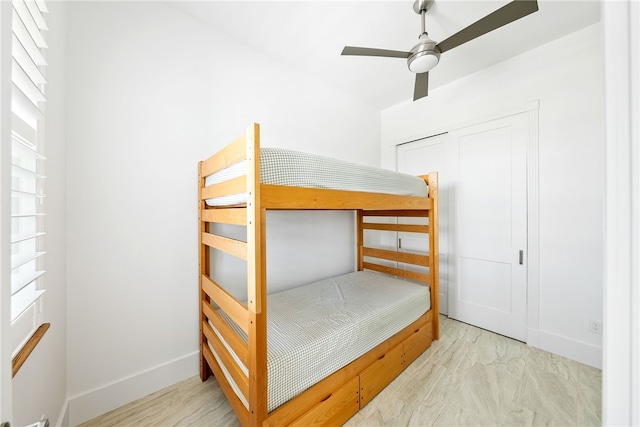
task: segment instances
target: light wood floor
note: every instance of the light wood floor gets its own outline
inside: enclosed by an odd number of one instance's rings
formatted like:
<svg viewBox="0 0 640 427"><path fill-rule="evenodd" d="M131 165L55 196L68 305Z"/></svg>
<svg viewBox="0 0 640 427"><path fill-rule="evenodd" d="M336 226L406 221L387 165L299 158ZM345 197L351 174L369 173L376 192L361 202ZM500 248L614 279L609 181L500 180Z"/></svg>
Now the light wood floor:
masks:
<svg viewBox="0 0 640 427"><path fill-rule="evenodd" d="M476 425L532 426L543 425L580 426L601 425L601 371L484 330L443 317L441 321L441 339L437 341L382 392L348 422L345 426L431 426ZM204 383L194 377L112 411L83 424L82 427L99 426L240 426L238 421L213 377Z"/></svg>

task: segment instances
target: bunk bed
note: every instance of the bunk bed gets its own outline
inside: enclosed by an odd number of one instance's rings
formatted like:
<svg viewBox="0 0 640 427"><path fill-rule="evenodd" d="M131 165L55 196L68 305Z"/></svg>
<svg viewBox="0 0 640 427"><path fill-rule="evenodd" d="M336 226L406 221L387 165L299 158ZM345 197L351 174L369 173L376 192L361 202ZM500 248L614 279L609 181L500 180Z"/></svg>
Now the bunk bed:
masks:
<svg viewBox="0 0 640 427"><path fill-rule="evenodd" d="M438 298L437 173L414 177L284 150L260 148L260 127L253 123L242 136L199 164L200 375L203 382L213 373L243 426L307 425L341 425L364 406L439 337ZM352 210L356 212L356 271L267 296L266 275L266 210ZM212 278L211 251L221 251L246 261L247 274L246 301L239 299ZM428 234L428 245L422 253L409 253L396 249L364 246L366 230ZM246 241L233 239L215 231L221 226L246 226ZM346 167L345 177L334 179ZM284 160L285 168L276 167Z"/></svg>

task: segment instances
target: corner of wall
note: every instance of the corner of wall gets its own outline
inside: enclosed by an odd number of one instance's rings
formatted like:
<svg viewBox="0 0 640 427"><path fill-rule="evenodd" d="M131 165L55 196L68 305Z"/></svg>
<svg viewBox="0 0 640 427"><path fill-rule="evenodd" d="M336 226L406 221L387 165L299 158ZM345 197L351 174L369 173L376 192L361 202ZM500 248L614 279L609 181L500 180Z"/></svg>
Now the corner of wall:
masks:
<svg viewBox="0 0 640 427"><path fill-rule="evenodd" d="M527 334L527 344L533 347L559 355L602 370L602 355L603 351L602 347L576 340L568 337L534 329L528 329Z"/></svg>
<svg viewBox="0 0 640 427"><path fill-rule="evenodd" d="M131 376L69 398L66 403L66 410L57 424L63 426L69 425L74 426L94 418L100 415L198 374L199 360L199 353L195 352Z"/></svg>
<svg viewBox="0 0 640 427"><path fill-rule="evenodd" d="M70 425L69 422L69 399L66 399L59 415L57 420L55 424L56 427L67 427Z"/></svg>

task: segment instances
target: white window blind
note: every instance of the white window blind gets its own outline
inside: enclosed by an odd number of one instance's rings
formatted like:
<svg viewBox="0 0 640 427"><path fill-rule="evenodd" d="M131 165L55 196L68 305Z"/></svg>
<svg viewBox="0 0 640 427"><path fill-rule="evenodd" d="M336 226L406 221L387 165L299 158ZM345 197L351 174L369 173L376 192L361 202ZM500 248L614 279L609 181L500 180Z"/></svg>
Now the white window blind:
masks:
<svg viewBox="0 0 640 427"><path fill-rule="evenodd" d="M6 142L11 144L11 319L14 351L18 349L38 326L40 313L40 298L45 292L43 277L45 234L44 153L43 140L45 92L46 81L45 76L46 62L44 52L47 47L45 36L47 29L45 17L48 11L43 0L12 0L12 45L11 140Z"/></svg>

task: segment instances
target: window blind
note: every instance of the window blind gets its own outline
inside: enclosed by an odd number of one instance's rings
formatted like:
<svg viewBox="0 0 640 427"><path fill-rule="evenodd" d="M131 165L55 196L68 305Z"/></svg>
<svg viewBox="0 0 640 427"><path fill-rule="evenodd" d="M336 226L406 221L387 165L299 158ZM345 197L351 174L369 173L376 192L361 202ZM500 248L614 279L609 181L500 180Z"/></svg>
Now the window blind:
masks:
<svg viewBox="0 0 640 427"><path fill-rule="evenodd" d="M5 143L11 143L11 314L14 349L19 346L37 326L34 318L39 311L36 307L45 291L43 277L45 235L44 150L43 135L46 76L45 50L47 46L44 33L48 30L45 17L48 11L43 0L12 0L12 59L11 78L12 82L11 103L11 139Z"/></svg>

